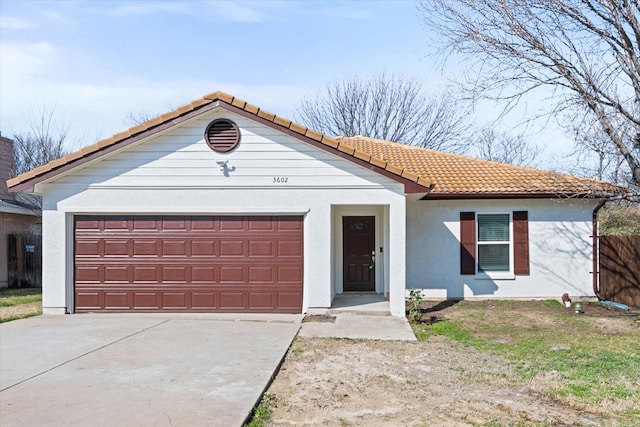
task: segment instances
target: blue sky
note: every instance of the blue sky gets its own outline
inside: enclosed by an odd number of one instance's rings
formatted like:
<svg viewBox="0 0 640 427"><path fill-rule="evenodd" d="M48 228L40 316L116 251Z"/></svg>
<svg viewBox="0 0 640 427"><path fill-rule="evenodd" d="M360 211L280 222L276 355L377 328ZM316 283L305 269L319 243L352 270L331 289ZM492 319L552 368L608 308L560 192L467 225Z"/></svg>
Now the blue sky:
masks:
<svg viewBox="0 0 640 427"><path fill-rule="evenodd" d="M159 114L168 111L216 90L222 90L289 119L304 96L312 96L332 81L355 76L372 76L383 72L418 80L429 94L451 91L449 79L455 79L465 66L450 61L444 73L436 59L437 49L420 20L413 1L224 1L220 0L152 1L76 1L0 0L0 130L5 137L28 131L31 122L45 111L54 111L56 122L70 128L69 148L77 149L128 128L132 123L126 118L133 113ZM518 132L528 129L514 126L544 103L534 98L498 125L503 130ZM566 140L562 132L550 126L530 137L540 146L557 146ZM487 123L498 115L498 108L485 104L477 108L476 125Z"/></svg>
<svg viewBox="0 0 640 427"><path fill-rule="evenodd" d="M55 108L56 117L72 129L72 135L90 144L130 126L125 117L132 112L162 113L216 90L223 90L285 117L290 116L301 99L318 91L329 81L355 75L370 75L381 72L394 73L418 79L433 90L440 90L443 81L429 56L428 40L412 1L344 2L272 1L24 1L0 0L0 129L5 137L28 129L28 120L43 109Z"/></svg>

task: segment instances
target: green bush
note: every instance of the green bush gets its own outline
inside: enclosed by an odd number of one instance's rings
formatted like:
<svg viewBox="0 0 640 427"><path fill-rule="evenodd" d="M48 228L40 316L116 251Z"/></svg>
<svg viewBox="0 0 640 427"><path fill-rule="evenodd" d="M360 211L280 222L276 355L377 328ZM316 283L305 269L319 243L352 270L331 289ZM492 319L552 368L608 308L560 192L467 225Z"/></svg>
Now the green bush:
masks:
<svg viewBox="0 0 640 427"><path fill-rule="evenodd" d="M636 205L628 205L612 204L606 206L600 213L600 235L640 235L640 206Z"/></svg>

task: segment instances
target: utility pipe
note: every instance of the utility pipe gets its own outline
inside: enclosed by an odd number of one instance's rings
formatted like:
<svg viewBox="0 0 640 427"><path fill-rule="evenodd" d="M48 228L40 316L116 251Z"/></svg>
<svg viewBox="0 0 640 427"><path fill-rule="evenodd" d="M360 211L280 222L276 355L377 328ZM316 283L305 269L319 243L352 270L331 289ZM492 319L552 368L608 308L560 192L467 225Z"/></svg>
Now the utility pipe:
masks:
<svg viewBox="0 0 640 427"><path fill-rule="evenodd" d="M593 289L594 293L600 301L604 300L600 292L599 281L598 244L598 212L605 204L607 200L606 198L602 198L594 210L592 217L592 233L593 255L592 277L593 283Z"/></svg>

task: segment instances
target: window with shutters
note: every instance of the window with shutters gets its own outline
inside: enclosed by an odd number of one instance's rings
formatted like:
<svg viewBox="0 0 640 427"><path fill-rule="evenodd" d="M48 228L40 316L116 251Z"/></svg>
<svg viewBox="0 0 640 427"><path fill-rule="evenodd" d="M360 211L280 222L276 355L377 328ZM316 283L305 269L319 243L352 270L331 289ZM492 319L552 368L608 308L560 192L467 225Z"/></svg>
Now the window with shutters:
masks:
<svg viewBox="0 0 640 427"><path fill-rule="evenodd" d="M477 268L479 273L502 272L507 272L511 271L511 260L512 246L510 226L511 220L511 215L507 213L501 214L477 214Z"/></svg>
<svg viewBox="0 0 640 427"><path fill-rule="evenodd" d="M460 275L474 275L480 279L486 278L495 279L512 279L519 275L530 275L528 211L515 211L507 213L492 213L460 212Z"/></svg>

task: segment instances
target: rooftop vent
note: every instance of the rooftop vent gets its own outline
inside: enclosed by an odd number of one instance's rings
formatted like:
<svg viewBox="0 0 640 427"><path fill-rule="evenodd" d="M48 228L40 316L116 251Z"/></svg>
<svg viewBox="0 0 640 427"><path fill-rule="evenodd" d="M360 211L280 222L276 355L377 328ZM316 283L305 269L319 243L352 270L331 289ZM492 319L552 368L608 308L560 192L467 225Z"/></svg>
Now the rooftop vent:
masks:
<svg viewBox="0 0 640 427"><path fill-rule="evenodd" d="M233 121L226 119L216 119L207 126L205 133L205 140L210 148L215 152L224 153L232 150L240 143L240 131L237 125Z"/></svg>

